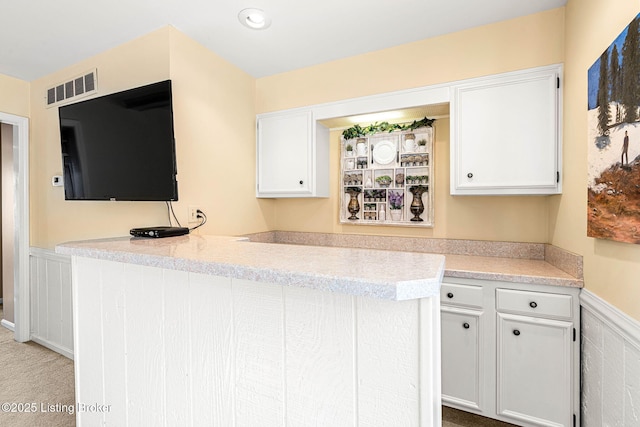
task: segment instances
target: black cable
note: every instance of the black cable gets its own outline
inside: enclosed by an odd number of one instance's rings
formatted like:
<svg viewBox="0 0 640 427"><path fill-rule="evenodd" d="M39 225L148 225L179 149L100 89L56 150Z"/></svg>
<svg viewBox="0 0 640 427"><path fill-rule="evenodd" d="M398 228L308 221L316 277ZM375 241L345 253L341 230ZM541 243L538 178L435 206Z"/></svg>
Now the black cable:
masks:
<svg viewBox="0 0 640 427"><path fill-rule="evenodd" d="M190 232L202 226L207 222L207 218L203 211L202 211L198 209L197 212L197 216L202 218L202 222L196 226L192 228L189 229Z"/></svg>
<svg viewBox="0 0 640 427"><path fill-rule="evenodd" d="M167 206L169 218L169 223L170 227L172 225L171 216L172 214L175 221L177 223L178 227L181 227L181 225L175 214L174 210L173 209L172 202L170 201L166 201L168 202L165 202Z"/></svg>

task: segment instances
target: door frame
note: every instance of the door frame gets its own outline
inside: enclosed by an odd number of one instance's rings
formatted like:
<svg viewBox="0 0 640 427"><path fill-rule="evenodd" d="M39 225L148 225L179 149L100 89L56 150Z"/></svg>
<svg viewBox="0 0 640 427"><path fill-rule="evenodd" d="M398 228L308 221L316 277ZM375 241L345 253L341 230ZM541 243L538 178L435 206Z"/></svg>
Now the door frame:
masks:
<svg viewBox="0 0 640 427"><path fill-rule="evenodd" d="M29 225L29 118L0 112L0 123L8 124L13 126L13 148L14 190L14 222L15 226L14 237L14 337L16 341L21 342L30 341L30 274L29 264L30 248Z"/></svg>

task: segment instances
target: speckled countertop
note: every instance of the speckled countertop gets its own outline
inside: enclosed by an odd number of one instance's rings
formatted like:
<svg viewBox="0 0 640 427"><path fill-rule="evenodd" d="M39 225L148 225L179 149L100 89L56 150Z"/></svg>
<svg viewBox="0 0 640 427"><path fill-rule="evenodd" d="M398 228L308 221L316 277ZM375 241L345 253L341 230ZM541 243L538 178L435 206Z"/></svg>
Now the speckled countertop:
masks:
<svg viewBox="0 0 640 427"><path fill-rule="evenodd" d="M444 255L446 259L444 278L463 278L582 288L584 284L583 277L582 257L557 247L547 244L534 243L440 239L417 237L404 237L327 233L274 231L246 235L251 241L288 244L362 248L438 254Z"/></svg>
<svg viewBox="0 0 640 427"><path fill-rule="evenodd" d="M446 258L446 265L445 276L455 278L465 278L545 285L573 287L583 287L583 280L576 278L543 260L463 255L454 255L448 254Z"/></svg>
<svg viewBox="0 0 640 427"><path fill-rule="evenodd" d="M438 295L444 270L445 257L437 254L331 247L250 242L246 238L213 236L188 235L161 239L141 238L119 238L65 243L56 247L56 253L92 258L227 277L317 289L390 300L408 300Z"/></svg>

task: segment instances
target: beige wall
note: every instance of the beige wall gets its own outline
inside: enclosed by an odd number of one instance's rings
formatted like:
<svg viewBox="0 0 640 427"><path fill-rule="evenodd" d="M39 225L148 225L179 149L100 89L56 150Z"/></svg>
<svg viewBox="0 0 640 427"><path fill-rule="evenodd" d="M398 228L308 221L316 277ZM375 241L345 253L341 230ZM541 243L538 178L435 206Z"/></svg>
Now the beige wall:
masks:
<svg viewBox="0 0 640 427"><path fill-rule="evenodd" d="M435 84L496 73L563 62L564 48L564 9L560 8L542 13L387 49L257 80L257 112L265 112ZM548 213L550 197L453 197L449 195L449 119L436 120L435 131L435 228L423 229L395 227L371 227L339 224L338 177L340 132L333 132L331 140L331 194L329 199L277 200L276 228L283 230L418 236L446 238L538 242L547 242L549 238Z"/></svg>
<svg viewBox="0 0 640 427"><path fill-rule="evenodd" d="M274 220L274 201L256 199L255 156L255 79L238 69L176 30L171 31L171 77L175 86L174 109L176 129L180 202L175 204L176 211L186 218L189 205L199 206L207 215L208 223L200 232L206 234L235 235L269 230Z"/></svg>
<svg viewBox="0 0 640 427"><path fill-rule="evenodd" d="M0 110L31 117L31 170L32 245L50 247L63 240L125 235L130 227L167 222L163 203L64 202L61 189L50 187L51 176L61 172L55 109L47 110L42 103L45 88L75 74L97 66L100 95L167 78L174 80L180 197L175 210L183 221L186 217L186 207L193 204L205 209L210 219L203 233L236 234L273 229L349 233L364 233L489 240L548 242L584 256L586 287L633 317L640 320L640 287L636 278L640 276L640 246L586 238L586 73L589 66L638 12L639 0L569 0L567 7L264 78L254 80L172 28L168 27L29 84L0 75ZM329 199L279 200L255 200L255 113L334 101L560 62L565 62L564 109L564 190L562 196L540 197L449 197L449 120L437 120L435 152L436 193L435 228L429 229L390 227L360 227L338 224L337 180L339 132L332 132L331 144L332 192ZM30 103L24 98L31 91Z"/></svg>
<svg viewBox="0 0 640 427"><path fill-rule="evenodd" d="M640 246L631 244L595 239L586 237L587 209L586 177L587 171L587 70L618 35L640 11L640 2L636 0L569 0L566 9L566 35L564 133L564 168L565 178L563 195L553 198L550 207L550 243L584 256L585 287L636 319L640 320Z"/></svg>
<svg viewBox="0 0 640 427"><path fill-rule="evenodd" d="M48 88L65 81L93 68L97 68L98 94L102 95L169 78L169 29L165 28L130 42L32 82L31 87L30 183L30 220L31 246L53 248L55 244L70 240L126 235L131 227L164 223L166 217L163 203L151 202L145 203L115 202L64 201L63 187L52 187L51 176L63 174L57 108L47 108L44 96Z"/></svg>
<svg viewBox="0 0 640 427"><path fill-rule="evenodd" d="M564 95L564 187L562 196L540 197L452 197L448 195L449 149L448 121L436 121L436 197L435 226L433 230L363 227L338 224L337 174L339 133L332 134L332 192L330 200L278 200L276 229L332 232L419 235L447 238L548 242L584 256L585 287L632 317L640 320L640 246L586 237L586 189L587 151L586 140L587 70L611 42L639 11L640 2L636 0L569 0L568 7L487 26L257 80L257 112L264 112L397 90L558 62L565 62Z"/></svg>
<svg viewBox="0 0 640 427"><path fill-rule="evenodd" d="M257 79L257 109L258 113L400 90L508 71L563 62L564 58L564 7L546 12L420 41L299 70Z"/></svg>
<svg viewBox="0 0 640 427"><path fill-rule="evenodd" d="M65 201L62 187L51 187L51 177L62 173L57 108L46 108L43 97L47 88L92 68L97 68L98 82L98 96L170 78L173 82L176 148L178 165L179 201L173 205L182 226L187 225L187 206L196 205L206 212L210 221L199 232L214 234L233 234L266 231L272 203L261 203L255 199L255 142L254 79L219 58L171 27L166 27L31 83L31 99L31 242L32 246L50 248L63 241L128 235L129 228L168 224L167 208L163 202L117 202Z"/></svg>
<svg viewBox="0 0 640 427"><path fill-rule="evenodd" d="M0 111L7 113L24 117L29 117L29 100L30 84L28 82L4 75L0 74Z"/></svg>

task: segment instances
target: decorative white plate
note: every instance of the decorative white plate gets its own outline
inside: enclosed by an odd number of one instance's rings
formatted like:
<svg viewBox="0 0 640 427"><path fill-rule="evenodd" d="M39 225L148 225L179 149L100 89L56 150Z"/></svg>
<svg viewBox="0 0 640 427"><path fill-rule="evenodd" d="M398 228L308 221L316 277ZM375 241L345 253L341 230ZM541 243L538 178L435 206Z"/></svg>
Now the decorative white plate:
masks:
<svg viewBox="0 0 640 427"><path fill-rule="evenodd" d="M395 161L396 159L397 153L395 144L392 141L384 140L377 143L374 147L372 154L373 159L377 164L382 165L386 165Z"/></svg>

